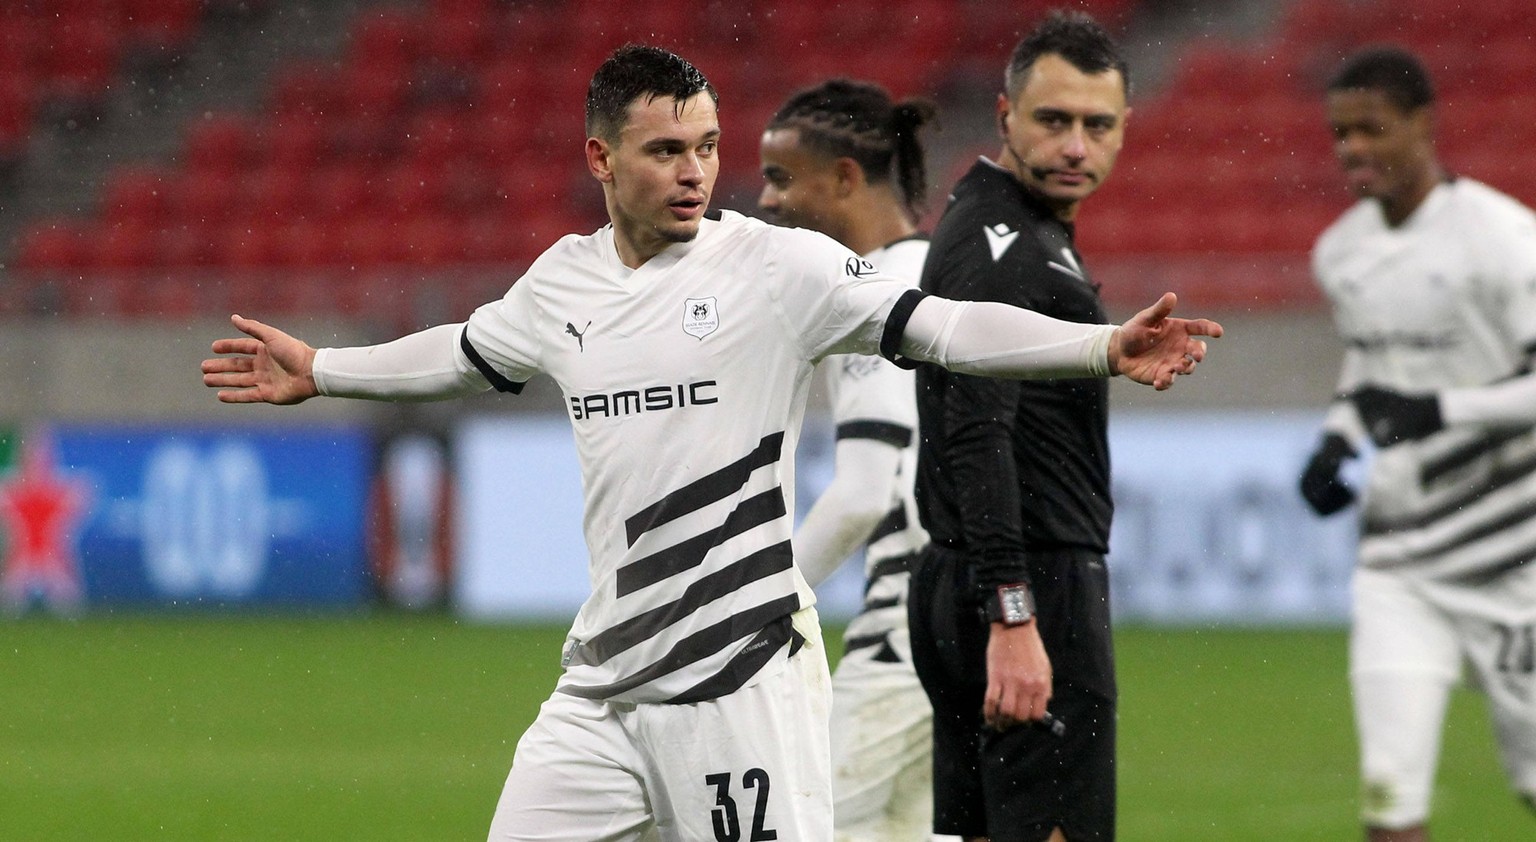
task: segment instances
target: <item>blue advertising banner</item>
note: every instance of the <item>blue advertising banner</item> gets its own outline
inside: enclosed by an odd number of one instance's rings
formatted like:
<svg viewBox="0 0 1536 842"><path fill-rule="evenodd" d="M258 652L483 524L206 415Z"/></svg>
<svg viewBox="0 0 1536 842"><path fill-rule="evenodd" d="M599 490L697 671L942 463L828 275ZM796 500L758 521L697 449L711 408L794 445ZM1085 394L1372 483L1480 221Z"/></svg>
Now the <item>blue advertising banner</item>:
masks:
<svg viewBox="0 0 1536 842"><path fill-rule="evenodd" d="M8 470L0 467L0 530L8 536L0 560L0 595L11 612L37 603L66 611L85 605L333 605L358 603L369 593L364 543L364 519L371 465L371 442L364 430L338 427L234 430L92 426L36 430L20 435Z"/></svg>

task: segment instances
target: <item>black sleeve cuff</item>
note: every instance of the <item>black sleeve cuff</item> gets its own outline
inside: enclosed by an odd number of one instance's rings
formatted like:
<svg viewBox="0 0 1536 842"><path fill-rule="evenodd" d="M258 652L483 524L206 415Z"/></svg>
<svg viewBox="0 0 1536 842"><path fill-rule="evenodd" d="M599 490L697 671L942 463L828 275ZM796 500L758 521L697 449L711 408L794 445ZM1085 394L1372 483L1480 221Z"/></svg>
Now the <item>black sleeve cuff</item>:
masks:
<svg viewBox="0 0 1536 842"><path fill-rule="evenodd" d="M498 392L518 394L524 389L525 383L513 381L503 375L485 360L468 339L466 326L460 335L460 346L467 358Z"/></svg>
<svg viewBox="0 0 1536 842"><path fill-rule="evenodd" d="M995 596L998 588L1007 585L1021 584L1033 586L1029 566L1021 553L1000 554L977 557L973 563L974 596L978 603Z"/></svg>
<svg viewBox="0 0 1536 842"><path fill-rule="evenodd" d="M887 318L880 343L880 354L899 367L907 369L915 368L918 362L899 356L899 348L908 322L918 303L928 294L916 289L911 289L903 293L897 300Z"/></svg>
<svg viewBox="0 0 1536 842"><path fill-rule="evenodd" d="M839 424L836 429L836 439L870 439L880 441L899 448L907 447L912 443L913 431L910 427L890 422L871 420L855 420Z"/></svg>

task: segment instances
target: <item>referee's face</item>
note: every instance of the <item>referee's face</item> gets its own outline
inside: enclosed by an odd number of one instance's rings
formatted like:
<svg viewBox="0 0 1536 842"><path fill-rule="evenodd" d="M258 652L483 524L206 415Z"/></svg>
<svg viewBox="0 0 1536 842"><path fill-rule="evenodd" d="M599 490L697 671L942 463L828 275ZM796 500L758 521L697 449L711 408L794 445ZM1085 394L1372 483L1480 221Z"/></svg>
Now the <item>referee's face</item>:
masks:
<svg viewBox="0 0 1536 842"><path fill-rule="evenodd" d="M1122 75L1112 69L1097 73L1084 73L1058 54L1043 54L1030 68L1024 84L1010 103L1007 94L998 95L998 115L1004 146L999 163L1014 173L1026 187L1049 202L1061 219L1074 219L1078 204L1102 184L1111 171L1124 141L1124 125L1128 112Z"/></svg>
<svg viewBox="0 0 1536 842"><path fill-rule="evenodd" d="M696 237L718 174L717 150L720 133L715 103L707 93L700 93L680 103L671 97L640 98L630 105L627 120L614 144L597 137L587 139L588 168L604 184L605 198L621 259L635 268L673 243L688 242Z"/></svg>

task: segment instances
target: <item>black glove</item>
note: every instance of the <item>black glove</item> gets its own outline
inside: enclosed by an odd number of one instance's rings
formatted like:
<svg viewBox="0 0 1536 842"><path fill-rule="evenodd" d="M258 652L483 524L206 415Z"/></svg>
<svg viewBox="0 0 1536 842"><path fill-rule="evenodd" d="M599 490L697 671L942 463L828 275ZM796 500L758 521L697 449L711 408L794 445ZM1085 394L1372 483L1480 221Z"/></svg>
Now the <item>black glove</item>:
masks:
<svg viewBox="0 0 1536 842"><path fill-rule="evenodd" d="M1356 390L1351 396L1360 417L1374 443L1380 447L1387 447L1403 441L1421 439L1444 428L1437 394L1409 395L1372 385L1366 385Z"/></svg>
<svg viewBox="0 0 1536 842"><path fill-rule="evenodd" d="M1358 455L1343 436L1331 432L1325 434L1310 459L1300 479L1300 493L1309 505L1321 516L1332 515L1352 503L1356 497L1354 491L1338 477L1339 470L1345 460Z"/></svg>

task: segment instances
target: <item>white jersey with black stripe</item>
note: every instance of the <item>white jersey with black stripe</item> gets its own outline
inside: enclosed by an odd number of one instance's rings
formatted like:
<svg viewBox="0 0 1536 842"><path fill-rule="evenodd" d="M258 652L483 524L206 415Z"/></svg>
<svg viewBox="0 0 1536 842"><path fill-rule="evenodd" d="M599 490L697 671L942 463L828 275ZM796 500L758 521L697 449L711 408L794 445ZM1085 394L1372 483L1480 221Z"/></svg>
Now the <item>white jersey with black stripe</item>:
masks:
<svg viewBox="0 0 1536 842"><path fill-rule="evenodd" d="M1347 345L1339 393L1373 382L1410 394L1491 384L1526 371L1536 342L1536 216L1514 200L1474 180L1461 178L1438 185L1403 225L1389 228L1376 201L1360 201L1323 234L1313 254L1315 275L1334 306L1335 322ZM1395 445L1375 454L1362 513L1361 562L1367 566L1410 570L1437 579L1475 583L1536 558L1536 433L1530 428L1489 429L1455 425L1423 440Z"/></svg>
<svg viewBox="0 0 1536 842"><path fill-rule="evenodd" d="M846 655L888 662L911 663L910 642L907 632L906 605L912 558L927 543L927 535L920 525L913 493L916 464L916 432L915 373L878 356L838 355L823 362L837 438L874 438L900 448L899 479L886 513L865 548L866 587L861 613L851 621L844 635ZM928 240L913 236L864 255L884 272L917 283L928 251Z"/></svg>
<svg viewBox="0 0 1536 842"><path fill-rule="evenodd" d="M674 244L633 271L619 262L610 225L589 236L568 236L542 255L502 299L477 309L464 330L464 351L498 388L511 389L540 372L553 378L565 394L583 476L591 593L569 633L560 692L626 702L686 702L718 697L743 686L791 637L789 615L815 600L791 559L794 456L813 366L829 353L877 353L891 308L913 284L887 275L823 234L776 227L726 211L706 218L693 242Z"/></svg>

